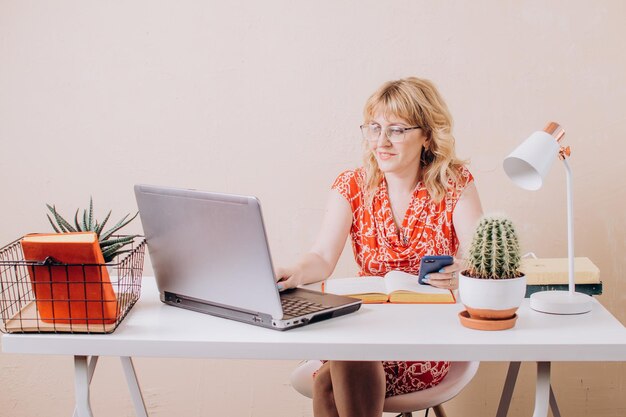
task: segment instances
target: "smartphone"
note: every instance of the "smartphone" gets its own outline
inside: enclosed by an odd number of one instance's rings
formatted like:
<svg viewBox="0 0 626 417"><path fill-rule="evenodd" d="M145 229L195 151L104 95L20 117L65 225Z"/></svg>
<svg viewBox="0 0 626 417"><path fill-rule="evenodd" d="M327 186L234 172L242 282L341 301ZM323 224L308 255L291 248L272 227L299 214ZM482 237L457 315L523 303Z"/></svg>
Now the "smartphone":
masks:
<svg viewBox="0 0 626 417"><path fill-rule="evenodd" d="M432 255L426 255L421 259L418 280L419 283L428 285L429 283L424 281L425 276L430 273L437 272L444 267L453 264L454 261L452 256L446 255L440 255L436 256Z"/></svg>

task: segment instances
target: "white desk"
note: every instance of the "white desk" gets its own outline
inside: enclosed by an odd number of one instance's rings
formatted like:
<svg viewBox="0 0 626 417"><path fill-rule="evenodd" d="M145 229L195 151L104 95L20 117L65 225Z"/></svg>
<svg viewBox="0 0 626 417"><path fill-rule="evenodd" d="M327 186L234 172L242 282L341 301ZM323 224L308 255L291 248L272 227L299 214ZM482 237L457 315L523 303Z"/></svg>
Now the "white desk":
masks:
<svg viewBox="0 0 626 417"><path fill-rule="evenodd" d="M477 331L461 327L457 315L463 305L364 305L358 312L284 332L275 331L167 306L160 302L153 278L144 277L141 299L112 335L34 334L3 334L2 349L8 353L74 355L75 361L77 415L92 416L89 401L89 382L99 356L119 356L122 360L137 414L147 416L130 357L156 357L254 359L414 360L493 361L512 361L498 412L498 417L506 415L520 361L538 362L538 378L534 416L547 416L550 393L550 361L626 361L626 328L595 300L591 313L573 316L543 314L529 309L527 298L518 312L519 318L514 329L495 332Z"/></svg>

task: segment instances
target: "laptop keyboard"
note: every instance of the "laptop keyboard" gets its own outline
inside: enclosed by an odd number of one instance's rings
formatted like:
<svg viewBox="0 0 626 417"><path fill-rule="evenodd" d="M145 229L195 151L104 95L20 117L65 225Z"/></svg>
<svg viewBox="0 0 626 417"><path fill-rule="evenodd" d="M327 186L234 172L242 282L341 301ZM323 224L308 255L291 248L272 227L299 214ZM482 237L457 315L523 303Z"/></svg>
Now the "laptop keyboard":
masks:
<svg viewBox="0 0 626 417"><path fill-rule="evenodd" d="M307 299L293 296L288 298L281 298L282 308L283 308L284 318L295 317L313 313L322 310L330 308L321 304L312 302Z"/></svg>

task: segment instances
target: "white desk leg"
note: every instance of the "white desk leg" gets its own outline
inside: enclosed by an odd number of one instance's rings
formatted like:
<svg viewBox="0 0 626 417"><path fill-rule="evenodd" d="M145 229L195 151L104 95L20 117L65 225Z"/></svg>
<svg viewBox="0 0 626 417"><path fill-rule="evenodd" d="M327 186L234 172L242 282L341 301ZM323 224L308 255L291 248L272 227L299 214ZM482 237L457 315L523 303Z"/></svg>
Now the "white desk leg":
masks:
<svg viewBox="0 0 626 417"><path fill-rule="evenodd" d="M496 417L506 417L511 401L512 395L514 390L520 367L521 362L510 362L506 378L498 408L497 412Z"/></svg>
<svg viewBox="0 0 626 417"><path fill-rule="evenodd" d="M89 389L89 372L87 360L87 356L74 356L75 368L75 393L76 409L78 417L93 417L92 411L90 406Z"/></svg>
<svg viewBox="0 0 626 417"><path fill-rule="evenodd" d="M124 370L132 401L134 405L137 417L148 417L144 401L138 381L136 375L133 363L131 357L120 357Z"/></svg>
<svg viewBox="0 0 626 417"><path fill-rule="evenodd" d="M561 417L557 402L553 391L551 385L550 387L550 407L552 411L553 417Z"/></svg>
<svg viewBox="0 0 626 417"><path fill-rule="evenodd" d="M533 417L547 417L551 394L550 377L550 362L537 362L537 379L536 384L535 405Z"/></svg>
<svg viewBox="0 0 626 417"><path fill-rule="evenodd" d="M89 359L88 368L88 384L90 385L91 382L93 377L98 360L99 356L93 356ZM79 417L78 411L78 407L79 406L75 405L73 416L74 417Z"/></svg>

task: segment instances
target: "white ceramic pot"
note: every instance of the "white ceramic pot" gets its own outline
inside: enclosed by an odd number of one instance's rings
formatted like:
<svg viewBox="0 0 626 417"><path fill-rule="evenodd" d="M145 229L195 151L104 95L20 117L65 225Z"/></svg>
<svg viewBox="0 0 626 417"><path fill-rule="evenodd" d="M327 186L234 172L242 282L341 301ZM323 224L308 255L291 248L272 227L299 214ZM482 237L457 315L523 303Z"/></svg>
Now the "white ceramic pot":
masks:
<svg viewBox="0 0 626 417"><path fill-rule="evenodd" d="M462 302L467 309L470 317L475 317L489 319L503 319L513 317L525 296L526 290L526 279L525 275L519 278L505 279L482 279L469 277L461 273L459 276L459 294Z"/></svg>

